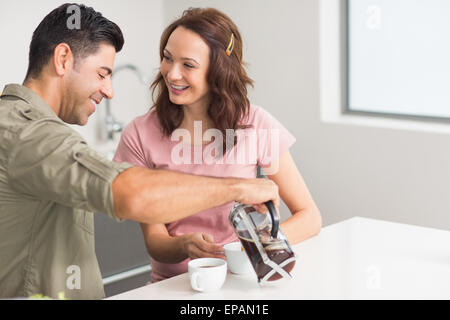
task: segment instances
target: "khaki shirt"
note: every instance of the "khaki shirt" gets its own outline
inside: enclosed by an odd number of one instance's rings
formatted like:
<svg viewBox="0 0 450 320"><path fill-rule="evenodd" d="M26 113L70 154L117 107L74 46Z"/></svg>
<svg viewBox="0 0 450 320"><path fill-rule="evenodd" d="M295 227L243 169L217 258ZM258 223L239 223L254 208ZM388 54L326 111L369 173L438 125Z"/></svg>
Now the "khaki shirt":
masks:
<svg viewBox="0 0 450 320"><path fill-rule="evenodd" d="M68 299L96 299L104 297L102 281L94 246L93 211L104 212L114 219L119 221L114 212L112 189L112 182L119 173L132 166L126 163L119 164L109 161L88 146L83 138L59 118L40 96L24 86L12 84L6 86L0 98L0 298L11 297L27 297L34 294L41 294L55 298L62 291Z"/></svg>

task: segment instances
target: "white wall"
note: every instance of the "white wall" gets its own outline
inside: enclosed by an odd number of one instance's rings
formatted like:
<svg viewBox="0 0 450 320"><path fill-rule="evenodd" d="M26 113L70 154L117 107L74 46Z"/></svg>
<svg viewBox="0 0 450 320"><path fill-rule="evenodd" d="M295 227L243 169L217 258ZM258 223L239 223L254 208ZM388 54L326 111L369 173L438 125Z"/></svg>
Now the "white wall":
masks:
<svg viewBox="0 0 450 320"><path fill-rule="evenodd" d="M163 26L163 0L133 0L129 1L117 0L85 0L83 4L91 6L109 19L118 24L124 34L125 42L124 48L116 55L115 67L122 64L131 63L136 65L152 79L159 64L159 40ZM36 1L24 0L2 1L0 13L0 38L2 42L0 53L0 92L6 83L22 83L27 70L29 45L33 32L42 19L52 10L67 1L49 0ZM123 71L115 75L113 82L115 96L111 103L113 113L118 120L127 123L137 116L146 112L150 106L150 96L148 88L140 83L135 75L129 71ZM105 102L98 106L96 113L89 118L89 122L85 127L71 126L78 131L92 144L99 142L97 130L98 124L104 117Z"/></svg>
<svg viewBox="0 0 450 320"><path fill-rule="evenodd" d="M319 5L319 0L226 0L203 0L197 1L177 0L165 4L167 22L190 6L215 7L227 13L239 27L244 38L245 59L249 64L249 73L255 81L255 88L251 95L252 102L262 105L274 115L296 136L297 140L291 151L322 213L325 225L355 216L361 216L439 228L450 230L450 198L448 194L448 183L450 179L450 138L448 134L430 133L406 129L400 130L366 126L329 123L321 121L320 114ZM325 6L329 3L336 0L324 0Z"/></svg>

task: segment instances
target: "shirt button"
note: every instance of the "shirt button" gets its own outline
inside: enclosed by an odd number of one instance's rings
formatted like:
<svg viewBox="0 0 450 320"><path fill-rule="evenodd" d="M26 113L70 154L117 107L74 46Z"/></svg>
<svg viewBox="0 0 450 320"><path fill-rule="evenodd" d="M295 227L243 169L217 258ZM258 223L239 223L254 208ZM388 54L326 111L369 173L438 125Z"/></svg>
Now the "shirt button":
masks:
<svg viewBox="0 0 450 320"><path fill-rule="evenodd" d="M82 156L83 155L79 152L76 152L75 154L76 155L74 156L78 158Z"/></svg>
<svg viewBox="0 0 450 320"><path fill-rule="evenodd" d="M28 109L23 112L27 113L30 113L31 111L31 109Z"/></svg>

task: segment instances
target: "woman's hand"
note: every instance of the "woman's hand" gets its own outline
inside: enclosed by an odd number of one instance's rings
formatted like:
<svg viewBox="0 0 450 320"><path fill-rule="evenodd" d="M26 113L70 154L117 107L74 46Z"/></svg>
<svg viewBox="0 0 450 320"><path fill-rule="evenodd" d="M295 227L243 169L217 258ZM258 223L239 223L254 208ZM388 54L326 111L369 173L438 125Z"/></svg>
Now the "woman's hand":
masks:
<svg viewBox="0 0 450 320"><path fill-rule="evenodd" d="M198 232L195 233L187 234L180 236L182 243L182 247L184 252L188 257L192 259L208 257L209 258L217 258L226 259L224 255L224 250L223 246L214 243L213 236L209 234Z"/></svg>

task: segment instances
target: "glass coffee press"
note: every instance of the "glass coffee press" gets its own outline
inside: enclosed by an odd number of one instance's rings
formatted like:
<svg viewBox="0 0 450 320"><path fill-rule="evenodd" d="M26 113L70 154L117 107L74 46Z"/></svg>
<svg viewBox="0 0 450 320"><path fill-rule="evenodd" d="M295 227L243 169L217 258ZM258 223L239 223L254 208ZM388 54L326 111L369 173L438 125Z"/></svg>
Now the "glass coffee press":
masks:
<svg viewBox="0 0 450 320"><path fill-rule="evenodd" d="M265 202L270 214L262 214L258 212L251 206L238 203L234 205L230 213L229 220L235 231L257 275L259 284L284 278L291 278L290 272L294 267L296 260L295 256L283 232L279 227L279 219L272 201Z"/></svg>

